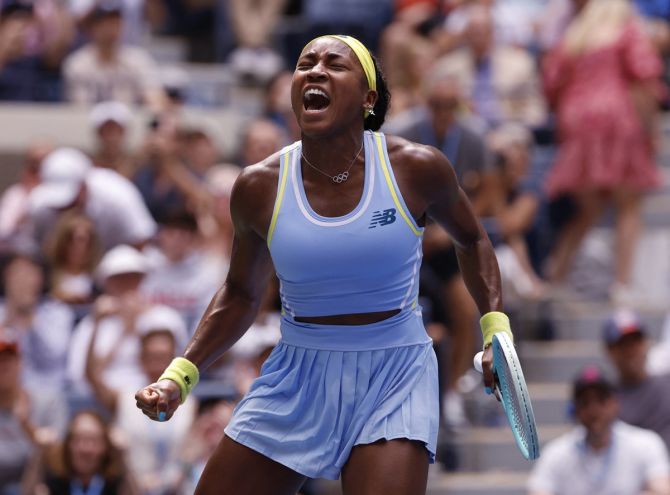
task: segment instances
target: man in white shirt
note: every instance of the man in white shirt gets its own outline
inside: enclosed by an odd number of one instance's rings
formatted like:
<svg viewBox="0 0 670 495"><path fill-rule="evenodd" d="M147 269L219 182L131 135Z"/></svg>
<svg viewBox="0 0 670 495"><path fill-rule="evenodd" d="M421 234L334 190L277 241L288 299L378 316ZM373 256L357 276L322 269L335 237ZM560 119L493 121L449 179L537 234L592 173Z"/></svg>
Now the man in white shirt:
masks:
<svg viewBox="0 0 670 495"><path fill-rule="evenodd" d="M144 203L140 194L134 184L113 170L94 167L89 158L77 149L64 147L59 148L47 155L40 165L40 185L32 190L30 197L30 207L35 239L42 244L47 238L57 219L62 212L77 209L90 218L96 227L96 232L105 251L119 244L128 244L141 248L156 232L156 224Z"/></svg>
<svg viewBox="0 0 670 495"><path fill-rule="evenodd" d="M551 442L545 447L542 455L535 465L528 482L528 495L666 495L670 493L670 464L664 443L657 433L626 424L616 419L619 405L612 385L597 367L591 366L582 370L574 385L573 395L575 416L579 424L576 428Z"/></svg>
<svg viewBox="0 0 670 495"><path fill-rule="evenodd" d="M147 248L145 251L152 262L152 269L142 283L141 291L153 304L164 304L177 310L186 322L189 334L193 333L212 296L224 281L224 278L215 267L209 257L203 255L200 244L197 219L186 211L173 211L165 214L159 221L160 227L157 236L157 249Z"/></svg>
<svg viewBox="0 0 670 495"><path fill-rule="evenodd" d="M140 47L122 44L122 35L124 26L121 3L114 0L98 2L85 18L85 25L91 41L67 57L62 65L66 86L66 96L69 101L84 104L92 104L112 100L123 102L129 105L146 104L159 111L166 103L166 98L158 74L158 70L154 60L147 51Z"/></svg>

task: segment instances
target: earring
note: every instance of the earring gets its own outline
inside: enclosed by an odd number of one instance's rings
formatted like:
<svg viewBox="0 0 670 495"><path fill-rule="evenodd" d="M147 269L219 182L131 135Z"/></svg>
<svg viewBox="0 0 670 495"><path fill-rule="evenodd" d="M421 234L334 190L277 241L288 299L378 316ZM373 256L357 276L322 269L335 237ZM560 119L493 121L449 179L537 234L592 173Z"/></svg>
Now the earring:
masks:
<svg viewBox="0 0 670 495"><path fill-rule="evenodd" d="M375 114L372 106L365 107L369 116L370 115L374 116Z"/></svg>

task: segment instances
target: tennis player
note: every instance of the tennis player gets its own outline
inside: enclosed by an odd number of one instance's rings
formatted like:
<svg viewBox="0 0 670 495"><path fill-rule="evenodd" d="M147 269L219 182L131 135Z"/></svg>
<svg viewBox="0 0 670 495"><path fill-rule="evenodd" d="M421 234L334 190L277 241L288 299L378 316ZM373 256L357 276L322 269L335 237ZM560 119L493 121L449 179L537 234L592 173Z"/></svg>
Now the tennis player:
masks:
<svg viewBox="0 0 670 495"><path fill-rule="evenodd" d="M168 420L198 381L198 374L235 343L253 321L273 266L281 282L282 338L264 365L260 376L239 404L221 442L204 470L195 494L278 495L296 493L306 477L341 478L345 495L414 495L425 492L429 462L434 461L438 424L438 392L436 360L417 302L422 233L428 216L444 227L454 239L463 276L481 312L485 344L489 344L494 332L509 331L509 320L503 315L499 271L491 244L477 220L447 158L436 149L379 133L391 99L386 84L369 51L356 39L345 36L324 36L311 41L301 53L293 76L291 99L303 139L245 170L235 184L230 205L236 231L229 278L211 302L182 358L177 358L159 380L136 393L137 405L150 419ZM491 350L484 352L484 385L492 390Z"/></svg>

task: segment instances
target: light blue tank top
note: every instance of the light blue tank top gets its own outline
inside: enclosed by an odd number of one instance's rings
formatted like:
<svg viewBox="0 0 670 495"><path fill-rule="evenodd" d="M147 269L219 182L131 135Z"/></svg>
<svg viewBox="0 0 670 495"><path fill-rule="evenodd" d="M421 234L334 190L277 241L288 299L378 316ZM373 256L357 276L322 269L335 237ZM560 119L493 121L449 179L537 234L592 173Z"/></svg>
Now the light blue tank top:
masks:
<svg viewBox="0 0 670 495"><path fill-rule="evenodd" d="M339 217L323 217L310 208L303 185L301 166L301 141L282 149L278 190L267 241L280 283L280 292L284 315L289 317L302 316L321 316L378 312L396 309L411 310L417 306L419 272L422 256L422 237L424 229L416 224L399 191L388 157L385 137L381 132L364 131L365 177L363 193L357 206L350 213Z"/></svg>

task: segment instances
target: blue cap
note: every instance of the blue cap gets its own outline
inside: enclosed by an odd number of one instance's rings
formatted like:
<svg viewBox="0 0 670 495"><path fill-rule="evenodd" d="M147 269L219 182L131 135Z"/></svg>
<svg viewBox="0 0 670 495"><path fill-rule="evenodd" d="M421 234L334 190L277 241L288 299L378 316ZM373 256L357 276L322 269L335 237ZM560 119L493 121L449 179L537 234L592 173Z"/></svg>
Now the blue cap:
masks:
<svg viewBox="0 0 670 495"><path fill-rule="evenodd" d="M644 336L646 333L642 322L637 314L630 310L619 310L608 318L603 327L603 339L608 346L616 344L619 340L625 336L634 334Z"/></svg>

